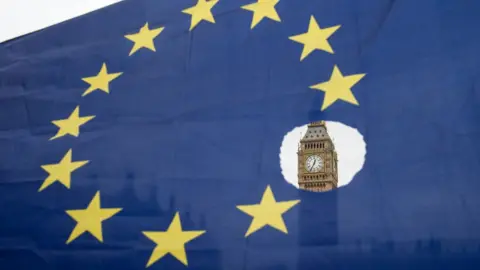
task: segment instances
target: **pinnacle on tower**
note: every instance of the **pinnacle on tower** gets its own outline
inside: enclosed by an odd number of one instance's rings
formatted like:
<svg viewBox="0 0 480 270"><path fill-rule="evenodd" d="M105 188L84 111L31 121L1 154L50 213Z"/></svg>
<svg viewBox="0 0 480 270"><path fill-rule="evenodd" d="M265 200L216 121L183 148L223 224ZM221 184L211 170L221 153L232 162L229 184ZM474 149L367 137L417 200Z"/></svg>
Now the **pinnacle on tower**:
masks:
<svg viewBox="0 0 480 270"><path fill-rule="evenodd" d="M308 125L310 127L325 126L325 121L322 120L320 121L313 122Z"/></svg>

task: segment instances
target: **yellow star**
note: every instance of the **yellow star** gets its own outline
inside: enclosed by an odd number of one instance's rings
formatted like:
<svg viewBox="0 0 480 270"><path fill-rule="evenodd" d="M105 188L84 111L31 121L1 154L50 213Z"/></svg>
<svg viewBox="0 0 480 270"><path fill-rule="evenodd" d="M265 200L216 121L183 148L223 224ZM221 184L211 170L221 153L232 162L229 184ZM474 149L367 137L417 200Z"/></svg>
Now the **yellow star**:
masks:
<svg viewBox="0 0 480 270"><path fill-rule="evenodd" d="M179 213L177 212L168 228L166 232L152 232L144 231L143 233L146 237L155 242L156 246L153 251L147 263L146 267L148 267L165 256L165 255L170 254L173 256L185 265L188 265L185 248L185 244L194 239L205 233L205 231L182 231L182 228Z"/></svg>
<svg viewBox="0 0 480 270"><path fill-rule="evenodd" d="M125 39L126 38L134 42L134 45L129 54L129 56L130 56L140 49L142 48L146 48L151 50L155 52L156 51L155 46L153 40L163 31L164 27L162 27L154 29L149 29L148 22L136 33L134 34L125 35Z"/></svg>
<svg viewBox="0 0 480 270"><path fill-rule="evenodd" d="M66 213L77 222L77 225L75 226L66 243L68 244L77 238L85 232L88 232L98 240L103 243L102 222L110 218L122 210L122 208L101 208L100 203L100 192L98 191L93 198L86 209L74 210L67 210Z"/></svg>
<svg viewBox="0 0 480 270"><path fill-rule="evenodd" d="M241 7L243 9L248 10L253 12L253 16L251 24L251 29L253 29L262 19L266 17L275 21L279 22L281 21L279 16L275 8L275 5L280 1L278 0L259 0L255 3L246 5Z"/></svg>
<svg viewBox="0 0 480 270"><path fill-rule="evenodd" d="M90 116L80 117L79 114L79 106L77 106L67 119L56 120L52 121L53 124L59 127L59 131L57 133L54 137L50 138L50 140L53 140L64 136L68 134L74 136L74 137L78 137L80 132L79 131L80 126L86 123L92 119L96 117L94 116Z"/></svg>
<svg viewBox="0 0 480 270"><path fill-rule="evenodd" d="M284 213L300 202L300 200L285 201L281 202L276 202L275 197L269 185L267 187L262 197L260 204L249 205L245 205L237 206L238 209L249 215L253 217L253 219L245 235L246 238L251 234L268 225L287 234L288 232L282 216Z"/></svg>
<svg viewBox="0 0 480 270"><path fill-rule="evenodd" d="M82 80L90 84L90 87L81 95L84 96L98 89L103 91L107 93L108 95L109 91L109 83L113 80L120 76L123 72L109 74L107 70L107 67L105 63L103 63L102 67L99 73L95 76L90 77L82 78Z"/></svg>
<svg viewBox="0 0 480 270"><path fill-rule="evenodd" d="M211 10L218 2L218 0L198 0L197 4L194 6L183 10L182 12L191 15L191 20L190 31L203 20L207 21L211 23L215 23L214 17L213 16L211 12Z"/></svg>
<svg viewBox="0 0 480 270"><path fill-rule="evenodd" d="M325 92L325 96L321 110L323 111L339 99L358 106L358 102L355 97L351 91L351 88L367 74L356 74L347 76L343 76L341 72L336 65L335 65L329 81L310 86L310 88L320 90Z"/></svg>
<svg viewBox="0 0 480 270"><path fill-rule="evenodd" d="M289 37L293 41L304 44L304 46L300 60L301 61L305 58L312 52L316 49L319 50L323 50L329 53L333 54L334 52L329 43L328 39L334 32L340 28L340 24L335 26L323 29L321 29L314 17L315 16L311 16L309 24L308 31L305 33Z"/></svg>
<svg viewBox="0 0 480 270"><path fill-rule="evenodd" d="M88 163L90 161L78 161L72 162L72 149L70 149L58 164L51 164L43 165L40 167L50 174L44 181L39 190L39 192L43 190L52 184L57 181L64 185L68 190L70 187L71 177L71 173L76 170Z"/></svg>

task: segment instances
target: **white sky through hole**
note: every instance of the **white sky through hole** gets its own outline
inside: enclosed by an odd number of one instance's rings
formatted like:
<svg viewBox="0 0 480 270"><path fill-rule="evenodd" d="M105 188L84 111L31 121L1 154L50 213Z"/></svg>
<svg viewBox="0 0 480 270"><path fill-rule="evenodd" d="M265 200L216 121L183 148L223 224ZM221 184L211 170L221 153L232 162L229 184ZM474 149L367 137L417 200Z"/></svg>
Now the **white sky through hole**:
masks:
<svg viewBox="0 0 480 270"><path fill-rule="evenodd" d="M13 38L33 32L68 20L107 6L122 1L120 0L2 0L0 7L0 21L2 26L0 29L0 42L4 42Z"/></svg>
<svg viewBox="0 0 480 270"><path fill-rule="evenodd" d="M338 122L326 121L327 131L333 141L338 157L338 169L339 177L338 188L347 185L361 169L365 161L366 147L363 137L357 129L351 127ZM302 137L306 132L307 128L307 124L303 126L295 128L285 135L280 150L280 163L283 175L286 181L298 188L298 171L297 166L298 161L297 156L298 145Z"/></svg>

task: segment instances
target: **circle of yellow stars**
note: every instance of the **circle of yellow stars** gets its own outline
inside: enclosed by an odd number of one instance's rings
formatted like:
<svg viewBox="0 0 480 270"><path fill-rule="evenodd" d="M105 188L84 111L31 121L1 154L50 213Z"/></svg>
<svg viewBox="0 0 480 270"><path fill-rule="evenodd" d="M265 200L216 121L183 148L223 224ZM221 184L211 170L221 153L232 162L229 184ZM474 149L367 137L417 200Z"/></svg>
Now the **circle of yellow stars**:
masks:
<svg viewBox="0 0 480 270"><path fill-rule="evenodd" d="M185 245L205 233L205 231L193 231L183 230L179 213L177 211L166 231L143 231L143 235L156 244L146 264L147 268L169 254L185 265L188 265ZM245 234L245 238L267 226L287 234L288 230L282 215L299 203L301 200L277 201L270 186L267 186L258 204L237 205L237 209L253 218ZM87 232L100 242L104 242L102 224L120 212L123 208L101 208L101 202L100 191L97 191L85 209L66 210L66 214L77 223L65 243L69 244ZM324 98L321 110L323 111L339 100L359 106L358 102L351 90L366 74L343 75L338 66L335 65L328 81L322 82L309 87L324 92ZM337 25L324 28L320 27L316 18L312 15L309 20L307 32L290 36L291 41L304 45L299 59L302 61L317 50L331 54L335 53L328 40L342 25ZM57 182L69 190L71 186L71 174L89 163L88 160L73 161L73 150L69 149L58 163L42 165L41 168L48 173L38 191L41 192ZM67 118L51 121L59 130L50 140L55 140L68 135L78 137L80 133L80 127L94 119L95 115L80 116L80 106L76 106ZM250 28L253 29L264 20L269 19L275 22L282 22L276 6L281 0L257 0L256 2L240 7L252 13ZM127 34L123 37L134 43L128 55L133 55L141 49L145 49L156 52L155 39L164 31L165 27L150 28L148 21L135 33ZM102 63L97 74L81 79L90 86L81 94L84 97L97 91L102 91L106 94L110 94L110 83L121 76L123 72L114 72L110 73L106 63ZM190 26L189 31L193 31L202 21L214 24L215 20L212 10L220 0L198 0L194 6L185 9L181 12L190 16Z"/></svg>

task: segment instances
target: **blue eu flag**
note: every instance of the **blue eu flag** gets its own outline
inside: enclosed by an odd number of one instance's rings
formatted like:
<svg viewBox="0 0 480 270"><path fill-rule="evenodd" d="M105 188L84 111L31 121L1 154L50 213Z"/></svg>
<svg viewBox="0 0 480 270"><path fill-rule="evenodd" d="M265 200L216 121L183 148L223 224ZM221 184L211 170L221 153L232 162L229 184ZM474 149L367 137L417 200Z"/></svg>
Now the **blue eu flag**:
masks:
<svg viewBox="0 0 480 270"><path fill-rule="evenodd" d="M480 265L480 165L480 80L479 1L415 0L318 0L179 0L140 0L123 2L2 44L0 48L0 269L35 270L66 269L211 269L477 269ZM335 121L359 130L366 143L365 164L350 184L324 193L297 189L283 178L279 155L284 136L295 128L317 121Z"/></svg>

